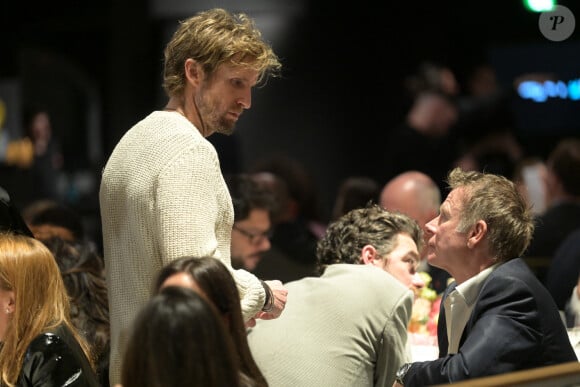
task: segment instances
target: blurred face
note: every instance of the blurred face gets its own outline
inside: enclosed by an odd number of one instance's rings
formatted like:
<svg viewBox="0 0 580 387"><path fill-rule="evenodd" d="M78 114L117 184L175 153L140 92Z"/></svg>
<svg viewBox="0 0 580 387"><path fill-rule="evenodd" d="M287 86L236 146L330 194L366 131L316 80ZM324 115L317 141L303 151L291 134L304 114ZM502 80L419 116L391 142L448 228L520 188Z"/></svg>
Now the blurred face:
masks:
<svg viewBox="0 0 580 387"><path fill-rule="evenodd" d="M175 286L187 288L191 289L203 297L208 301L212 303L213 302L190 275L184 272L180 272L172 275L167 278L162 284L160 288L164 288L170 286ZM226 314L222 316L225 324L229 327L230 322L229 320L229 316Z"/></svg>
<svg viewBox="0 0 580 387"><path fill-rule="evenodd" d="M34 118L32 122L31 128L32 134L34 138L34 141L47 141L50 137L51 131L51 127L50 120L48 114L43 112L39 112Z"/></svg>
<svg viewBox="0 0 580 387"><path fill-rule="evenodd" d="M415 192L405 192L404 195L407 195L403 198L397 198L400 200L394 201L389 201L386 197L382 199L381 206L389 211L394 211L403 213L415 220L422 229L426 236L426 231L425 229L427 222L431 220L437 213L432 211L423 210L418 204L417 206L418 200L421 200ZM420 260L426 259L427 250L426 249L426 243L424 243L420 256Z"/></svg>
<svg viewBox="0 0 580 387"><path fill-rule="evenodd" d="M170 286L176 286L181 287L188 288L193 290L199 294L206 296L205 292L201 289L195 281L189 274L182 272L176 273L170 276L165 280L161 286L163 288Z"/></svg>
<svg viewBox="0 0 580 387"><path fill-rule="evenodd" d="M381 268L392 275L407 287L412 288L420 288L424 286L424 282L420 278L416 272L417 267L419 260L419 255L417 246L413 240L409 235L401 233L397 235L394 249L388 254L379 259L374 259L373 264Z"/></svg>
<svg viewBox="0 0 580 387"><path fill-rule="evenodd" d="M217 69L210 79L206 79L200 86L194 98L202 122L202 126L205 126L206 136L215 132L228 135L233 133L235 124L244 110L251 108L251 95L252 89L256 84L259 74L256 70L229 64L222 64Z"/></svg>
<svg viewBox="0 0 580 387"><path fill-rule="evenodd" d="M463 200L465 195L464 188L460 187L451 191L446 199L441 206L440 214L428 223L426 227L428 242L428 254L427 259L430 264L445 270L453 276L454 268L460 267L463 261L468 253L467 242L468 237L467 233L458 231Z"/></svg>
<svg viewBox="0 0 580 387"><path fill-rule="evenodd" d="M248 218L235 222L232 230L231 245L231 257L233 268L242 268L249 271L254 270L256 266L261 259L264 252L270 249L271 245L268 236L271 226L269 212L264 209L252 209L249 214Z"/></svg>
<svg viewBox="0 0 580 387"><path fill-rule="evenodd" d="M7 330L11 322L14 309L14 292L0 289L0 342L4 340Z"/></svg>
<svg viewBox="0 0 580 387"><path fill-rule="evenodd" d="M433 134L440 136L446 135L449 131L450 127L456 123L458 114L456 108L450 103L446 101L442 100L438 100L436 104L436 113L433 117Z"/></svg>

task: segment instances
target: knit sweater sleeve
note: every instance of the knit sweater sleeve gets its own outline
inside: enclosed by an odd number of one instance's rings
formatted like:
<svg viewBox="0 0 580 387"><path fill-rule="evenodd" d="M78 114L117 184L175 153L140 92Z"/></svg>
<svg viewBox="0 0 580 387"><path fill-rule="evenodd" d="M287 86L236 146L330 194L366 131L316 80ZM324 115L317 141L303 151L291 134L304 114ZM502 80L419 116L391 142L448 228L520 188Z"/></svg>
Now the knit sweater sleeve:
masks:
<svg viewBox="0 0 580 387"><path fill-rule="evenodd" d="M160 257L164 266L178 257L187 255L200 256L212 256L221 259L225 251L220 251L218 244L219 232L218 226L219 222L228 222L225 212L220 210L219 203L219 188L220 170L215 168L217 162L211 148L202 144L184 149L177 153L161 172L154 190L154 201L152 205L155 214L152 218L156 222L155 229L160 241Z"/></svg>
<svg viewBox="0 0 580 387"><path fill-rule="evenodd" d="M242 311L245 322L261 310L265 299L265 292L259 280L252 274L243 270L232 270L230 258L231 229L233 221L233 210L230 196L222 176L218 158L214 148L207 141L201 141L195 145L179 152L163 170L154 191L156 200L153 205L157 220L156 231L160 237L160 254L163 265L181 256L211 256L220 260L230 269L235 280L240 294Z"/></svg>
<svg viewBox="0 0 580 387"><path fill-rule="evenodd" d="M252 274L242 269L233 270L232 274L235 280L241 299L241 306L243 318L245 322L256 315L261 310L264 305L265 299L265 291L260 281Z"/></svg>

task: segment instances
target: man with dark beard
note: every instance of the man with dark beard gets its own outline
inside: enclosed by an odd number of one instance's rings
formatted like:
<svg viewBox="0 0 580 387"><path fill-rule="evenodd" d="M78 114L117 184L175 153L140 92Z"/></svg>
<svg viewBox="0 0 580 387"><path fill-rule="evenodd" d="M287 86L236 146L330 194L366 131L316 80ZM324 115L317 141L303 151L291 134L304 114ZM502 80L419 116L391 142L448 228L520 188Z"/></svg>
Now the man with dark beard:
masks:
<svg viewBox="0 0 580 387"><path fill-rule="evenodd" d="M275 210L275 198L272 192L261 185L248 174L233 174L225 178L232 199L234 210L234 222L231 239L231 261L234 269L244 269L252 273L262 258L262 254L270 249L270 233L272 226L272 215Z"/></svg>

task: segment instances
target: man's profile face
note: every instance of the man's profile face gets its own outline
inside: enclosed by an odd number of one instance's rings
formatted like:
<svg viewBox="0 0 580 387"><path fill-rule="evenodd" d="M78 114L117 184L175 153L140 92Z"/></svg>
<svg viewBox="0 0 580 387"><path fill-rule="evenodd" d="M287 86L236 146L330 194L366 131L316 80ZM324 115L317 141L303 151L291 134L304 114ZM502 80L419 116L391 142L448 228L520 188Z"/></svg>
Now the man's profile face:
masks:
<svg viewBox="0 0 580 387"><path fill-rule="evenodd" d="M439 215L429 222L426 227L428 242L428 254L427 259L430 264L445 270L451 274L454 268L461 265L467 253L467 236L465 232L459 232L459 226L461 219L461 212L465 195L464 188L456 188L450 192L446 199L441 206Z"/></svg>
<svg viewBox="0 0 580 387"><path fill-rule="evenodd" d="M403 233L401 233L395 236L396 239L395 246L392 251L384 256L379 260L375 260L376 264L381 266L381 268L392 275L405 286L409 288L418 287L422 286L416 272L419 260L419 253L416 244L410 236Z"/></svg>
<svg viewBox="0 0 580 387"><path fill-rule="evenodd" d="M228 135L233 134L235 125L243 111L251 107L252 99L252 89L256 84L259 74L256 70L226 63L219 66L211 76L205 79L194 98L198 110L203 123L211 134L215 132Z"/></svg>

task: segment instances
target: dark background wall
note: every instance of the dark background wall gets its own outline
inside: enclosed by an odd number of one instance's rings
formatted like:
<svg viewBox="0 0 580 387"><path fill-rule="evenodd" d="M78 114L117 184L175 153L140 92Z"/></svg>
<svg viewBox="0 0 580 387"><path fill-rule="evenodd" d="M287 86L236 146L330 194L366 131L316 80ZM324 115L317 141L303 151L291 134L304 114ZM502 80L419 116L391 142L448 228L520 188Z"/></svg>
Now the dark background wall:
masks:
<svg viewBox="0 0 580 387"><path fill-rule="evenodd" d="M314 179L323 212L327 215L340 180L350 175L380 175L380 165L376 165L374 155L382 151L379 134L400 122L408 105L403 89L403 80L422 60L431 59L450 65L462 81L473 66L488 59L490 49L537 43L560 44L547 42L538 29L538 15L526 10L521 1L473 2L454 0L443 2L386 2L382 4L363 2L341 5L327 0L279 1L232 1L228 2L163 0L154 1L118 0L83 2L69 0L2 2L0 6L0 81L18 83L20 92L20 107L39 102L50 107L55 130L64 145L66 166L71 174L82 168L94 171L97 181L86 180L86 190L94 192L98 185L98 174L111 150L126 130L152 110L162 107L165 100L160 88L163 46L179 20L203 8L225 4L256 17L264 27L264 35L272 42L284 65L284 76L255 91L252 108L239 122L237 133L229 138L209 138L218 147L224 170L244 170L263 157L276 152L294 157L304 164ZM542 155L558 139L547 128L542 133L524 137L527 146ZM560 1L578 15L576 3ZM580 36L576 31L569 40L574 41Z"/></svg>

